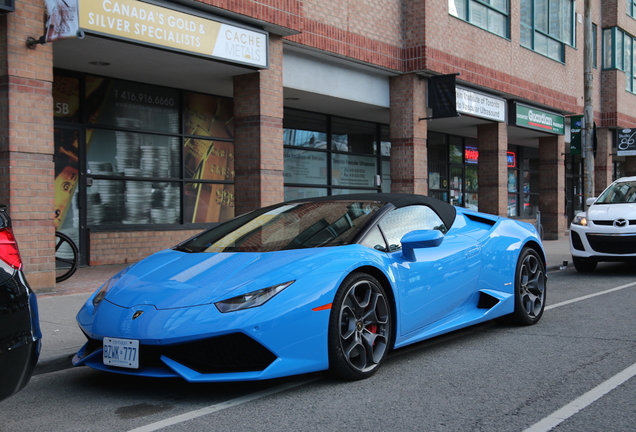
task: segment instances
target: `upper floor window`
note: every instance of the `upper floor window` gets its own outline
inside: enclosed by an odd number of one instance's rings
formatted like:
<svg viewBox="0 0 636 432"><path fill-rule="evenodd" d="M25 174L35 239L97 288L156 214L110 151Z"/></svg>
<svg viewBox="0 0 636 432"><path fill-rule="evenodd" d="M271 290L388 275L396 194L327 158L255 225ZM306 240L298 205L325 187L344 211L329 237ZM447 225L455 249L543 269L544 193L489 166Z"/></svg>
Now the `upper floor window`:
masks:
<svg viewBox="0 0 636 432"><path fill-rule="evenodd" d="M636 0L628 0L626 1L627 7L627 14L632 17L635 18L636 18Z"/></svg>
<svg viewBox="0 0 636 432"><path fill-rule="evenodd" d="M521 22L520 35L521 45L560 62L565 62L565 45L574 46L574 35L575 21L574 0L521 0L521 7L520 18Z"/></svg>
<svg viewBox="0 0 636 432"><path fill-rule="evenodd" d="M449 13L454 16L505 38L509 38L509 0L449 0Z"/></svg>
<svg viewBox="0 0 636 432"><path fill-rule="evenodd" d="M634 53L636 46L636 38L617 27L603 29L603 69L618 69L626 72L626 90L632 92L636 92L636 68L634 64L636 57Z"/></svg>

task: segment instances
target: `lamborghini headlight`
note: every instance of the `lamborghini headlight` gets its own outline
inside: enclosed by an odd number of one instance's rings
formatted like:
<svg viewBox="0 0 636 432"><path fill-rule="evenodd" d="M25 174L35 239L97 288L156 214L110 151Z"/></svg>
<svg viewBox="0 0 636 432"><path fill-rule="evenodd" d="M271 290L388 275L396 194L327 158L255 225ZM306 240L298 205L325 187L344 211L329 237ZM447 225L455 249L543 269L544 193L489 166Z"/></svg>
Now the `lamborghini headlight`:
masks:
<svg viewBox="0 0 636 432"><path fill-rule="evenodd" d="M237 311L257 307L262 305L296 281L290 281L266 288L254 291L215 303L216 307L221 313L225 313Z"/></svg>
<svg viewBox="0 0 636 432"><path fill-rule="evenodd" d="M572 224L583 226L587 226L587 219L585 213L581 213L576 216L575 217L572 222Z"/></svg>
<svg viewBox="0 0 636 432"><path fill-rule="evenodd" d="M115 275L104 284L102 286L95 296L92 301L93 306L97 307L103 300L112 287L116 285L121 279L133 266L129 266L124 269Z"/></svg>

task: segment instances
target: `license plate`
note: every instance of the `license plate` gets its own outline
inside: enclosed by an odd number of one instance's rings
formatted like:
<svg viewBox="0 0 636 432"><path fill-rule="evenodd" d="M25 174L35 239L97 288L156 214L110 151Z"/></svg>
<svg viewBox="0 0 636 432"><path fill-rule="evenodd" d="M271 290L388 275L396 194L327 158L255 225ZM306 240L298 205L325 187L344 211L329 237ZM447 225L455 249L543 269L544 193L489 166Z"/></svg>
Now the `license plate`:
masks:
<svg viewBox="0 0 636 432"><path fill-rule="evenodd" d="M135 340L112 338L103 338L103 362L105 365L136 369L139 369L139 341Z"/></svg>

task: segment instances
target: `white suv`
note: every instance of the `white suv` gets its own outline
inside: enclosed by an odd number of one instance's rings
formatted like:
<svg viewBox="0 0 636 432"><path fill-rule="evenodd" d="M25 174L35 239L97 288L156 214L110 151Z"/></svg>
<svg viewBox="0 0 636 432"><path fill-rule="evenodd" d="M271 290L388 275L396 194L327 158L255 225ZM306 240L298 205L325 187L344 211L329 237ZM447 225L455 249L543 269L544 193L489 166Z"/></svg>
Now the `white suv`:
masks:
<svg viewBox="0 0 636 432"><path fill-rule="evenodd" d="M636 261L636 177L624 177L615 181L602 192L598 198L591 198L587 200L588 210L577 215L572 222L570 228L570 248L575 268L580 272L591 272L595 270L598 262L621 262Z"/></svg>

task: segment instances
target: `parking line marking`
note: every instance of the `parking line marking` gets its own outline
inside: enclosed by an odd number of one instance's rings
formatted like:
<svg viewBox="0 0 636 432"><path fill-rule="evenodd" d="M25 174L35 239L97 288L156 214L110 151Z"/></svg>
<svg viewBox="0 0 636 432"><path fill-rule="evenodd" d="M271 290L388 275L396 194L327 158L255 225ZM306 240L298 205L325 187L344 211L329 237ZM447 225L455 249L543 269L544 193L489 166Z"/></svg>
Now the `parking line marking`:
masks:
<svg viewBox="0 0 636 432"><path fill-rule="evenodd" d="M537 423L526 429L522 432L546 432L552 429L567 419L591 404L631 378L636 375L636 364L633 364L621 372L594 388L560 409L554 412Z"/></svg>
<svg viewBox="0 0 636 432"><path fill-rule="evenodd" d="M285 384L250 394L186 413L133 429L127 432L152 432L170 426L226 409L256 400L300 386L307 384L319 378L313 378L307 380Z"/></svg>
<svg viewBox="0 0 636 432"><path fill-rule="evenodd" d="M591 404L631 378L636 375L636 364L634 364L581 396L523 431L524 432L546 432L552 429L567 419ZM546 310L564 306L591 298L628 288L636 285L636 282L634 282L596 293L561 302L550 306L546 306Z"/></svg>
<svg viewBox="0 0 636 432"><path fill-rule="evenodd" d="M598 296L606 294L628 288L636 285L636 282L631 283L620 286L603 291L588 295L579 297L552 305L545 307L545 310L553 309L559 307L574 303Z"/></svg>

